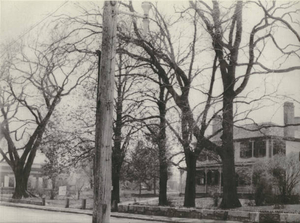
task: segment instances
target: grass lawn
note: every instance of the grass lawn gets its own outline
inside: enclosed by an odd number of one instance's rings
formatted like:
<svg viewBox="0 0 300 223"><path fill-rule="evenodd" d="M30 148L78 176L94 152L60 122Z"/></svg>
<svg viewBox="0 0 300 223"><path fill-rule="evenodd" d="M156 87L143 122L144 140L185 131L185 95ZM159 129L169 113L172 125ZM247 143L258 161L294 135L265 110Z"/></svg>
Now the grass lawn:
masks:
<svg viewBox="0 0 300 223"><path fill-rule="evenodd" d="M281 212L292 213L300 213L300 204L292 205L285 205L278 208L273 205L267 206L253 206L254 202L244 199L240 199L242 207L234 209L240 211L252 211L250 212L263 211ZM158 205L158 199L152 199L154 198L158 198L158 195L155 195L152 193L144 190L140 196L136 191L121 191L121 202L127 202L129 201L145 205ZM93 209L93 196L91 192L82 192L80 200L76 199L76 195L69 198L69 208L80 208L82 203L82 199L86 199L86 209ZM196 208L209 209L218 209L214 204L213 198L206 197L204 198L196 198ZM184 196L178 196L178 193L168 194L168 199L171 207L183 207ZM64 208L66 203L66 197L58 197L54 200L46 199L46 205L49 206L61 207ZM26 198L29 200L41 200L41 198ZM11 198L11 195L0 195L3 197ZM222 201L219 199L219 203Z"/></svg>

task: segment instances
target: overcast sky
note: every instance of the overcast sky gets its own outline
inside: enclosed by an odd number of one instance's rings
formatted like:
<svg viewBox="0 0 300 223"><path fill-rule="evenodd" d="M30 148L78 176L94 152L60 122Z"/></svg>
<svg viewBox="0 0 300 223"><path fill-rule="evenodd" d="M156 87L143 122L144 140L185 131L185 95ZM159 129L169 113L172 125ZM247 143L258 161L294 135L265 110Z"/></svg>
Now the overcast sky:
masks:
<svg viewBox="0 0 300 223"><path fill-rule="evenodd" d="M63 1L5 1L1 0L1 42L6 41L10 41L13 39L18 39L18 37L24 33L40 21L47 17L47 15L59 8L59 6L63 4Z"/></svg>
<svg viewBox="0 0 300 223"><path fill-rule="evenodd" d="M1 14L0 19L1 29L1 43L11 43L19 39L37 24L48 18L50 14L59 14L68 12L72 5L73 1L23 1L25 0L17 1L5 1L1 0L0 9ZM283 81L279 94L286 94L296 98L300 102L300 71L281 75L275 75L269 79L269 80L275 84L279 81ZM273 121L278 123L282 122L282 112L281 105L277 105L277 106L270 108L256 114L256 118L258 122L264 121L268 115L270 118L270 114L276 112L273 116L272 120L265 120L267 121ZM295 109L296 115L300 116L300 104L297 104ZM254 87L258 84L253 78L248 85ZM173 10L172 7L164 7L164 10ZM96 3L102 5L101 0ZM172 1L168 1L168 5L171 5ZM142 10L138 7L134 7L138 10ZM142 3L142 0L138 1Z"/></svg>

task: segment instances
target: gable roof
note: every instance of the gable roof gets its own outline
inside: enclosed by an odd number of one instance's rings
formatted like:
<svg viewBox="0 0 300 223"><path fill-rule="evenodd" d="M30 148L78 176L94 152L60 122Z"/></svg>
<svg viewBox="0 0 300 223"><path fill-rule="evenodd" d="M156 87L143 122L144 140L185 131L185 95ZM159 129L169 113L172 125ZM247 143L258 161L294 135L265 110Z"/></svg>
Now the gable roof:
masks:
<svg viewBox="0 0 300 223"><path fill-rule="evenodd" d="M276 126L275 124L270 122L269 122L264 123L257 124L257 123L248 124L241 126L234 126L233 133L234 140L244 139L249 138L266 137L271 136L280 137L284 137L284 128ZM222 132L220 132L210 140L214 141L218 141L222 140L220 138L222 134Z"/></svg>
<svg viewBox="0 0 300 223"><path fill-rule="evenodd" d="M274 125L276 124L269 122L265 123L255 124L257 123L252 124L248 124L241 127L234 126L234 140L242 139L245 138L264 137L269 136L284 137L284 128L278 127Z"/></svg>

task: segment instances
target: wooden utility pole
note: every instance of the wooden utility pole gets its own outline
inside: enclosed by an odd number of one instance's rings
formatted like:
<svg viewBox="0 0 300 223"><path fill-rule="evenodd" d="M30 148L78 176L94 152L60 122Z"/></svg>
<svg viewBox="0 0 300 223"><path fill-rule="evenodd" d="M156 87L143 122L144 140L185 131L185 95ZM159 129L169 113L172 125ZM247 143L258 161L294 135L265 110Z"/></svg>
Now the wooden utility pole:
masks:
<svg viewBox="0 0 300 223"><path fill-rule="evenodd" d="M112 163L111 159L112 149L113 115L114 74L115 67L116 37L117 7L117 1L104 1L103 20L102 45L101 61L99 69L98 86L97 90L96 125L95 147L96 147L94 167L94 196L93 223L110 223L111 203L111 190L112 184L111 173Z"/></svg>

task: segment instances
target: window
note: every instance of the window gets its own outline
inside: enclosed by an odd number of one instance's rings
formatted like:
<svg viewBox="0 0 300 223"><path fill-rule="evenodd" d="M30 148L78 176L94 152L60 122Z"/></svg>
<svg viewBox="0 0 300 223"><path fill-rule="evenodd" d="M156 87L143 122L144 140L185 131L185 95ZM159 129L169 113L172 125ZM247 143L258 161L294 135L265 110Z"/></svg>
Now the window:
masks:
<svg viewBox="0 0 300 223"><path fill-rule="evenodd" d="M8 187L14 187L14 177L9 177L9 180Z"/></svg>
<svg viewBox="0 0 300 223"><path fill-rule="evenodd" d="M211 185L212 183L212 171L208 171L207 174L207 185Z"/></svg>
<svg viewBox="0 0 300 223"><path fill-rule="evenodd" d="M207 184L210 185L218 185L219 183L220 174L219 173L217 170L213 170L211 171L212 170L208 171L207 176Z"/></svg>
<svg viewBox="0 0 300 223"><path fill-rule="evenodd" d="M240 157L243 158L251 158L252 156L252 142L250 141L244 141L240 143Z"/></svg>
<svg viewBox="0 0 300 223"><path fill-rule="evenodd" d="M254 141L254 157L265 157L266 155L266 142L263 140L259 139L259 140Z"/></svg>
<svg viewBox="0 0 300 223"><path fill-rule="evenodd" d="M285 154L285 144L282 140L274 139L273 142L273 156L279 154Z"/></svg>
<svg viewBox="0 0 300 223"><path fill-rule="evenodd" d="M197 172L197 185L205 185L205 172L204 171L201 171Z"/></svg>
<svg viewBox="0 0 300 223"><path fill-rule="evenodd" d="M257 158L260 157L265 157L266 155L266 141L261 139L257 139L254 141L244 141L240 142L240 157L243 158L249 158L253 157L253 156Z"/></svg>
<svg viewBox="0 0 300 223"><path fill-rule="evenodd" d="M218 171L214 171L213 177L214 175L213 181L213 185L218 185L219 183L219 181L220 175Z"/></svg>

